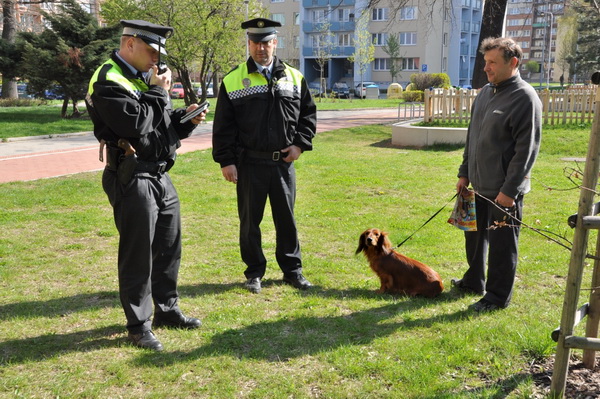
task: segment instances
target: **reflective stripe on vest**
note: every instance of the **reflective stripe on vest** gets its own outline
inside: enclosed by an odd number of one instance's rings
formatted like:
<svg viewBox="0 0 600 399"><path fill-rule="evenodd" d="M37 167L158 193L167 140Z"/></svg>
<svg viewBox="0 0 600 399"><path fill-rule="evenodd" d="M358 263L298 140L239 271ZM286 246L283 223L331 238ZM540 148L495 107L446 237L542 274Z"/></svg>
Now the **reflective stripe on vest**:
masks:
<svg viewBox="0 0 600 399"><path fill-rule="evenodd" d="M138 99L140 98L140 94L148 90L149 88L146 83L139 79L130 80L123 76L122 70L116 62L111 59L96 70L89 83L88 90L88 94L90 97L93 92L93 85L99 78L102 71L106 71L104 79L117 83L128 91L133 96ZM109 70L105 70L106 67ZM110 65L110 68L107 66Z"/></svg>
<svg viewBox="0 0 600 399"><path fill-rule="evenodd" d="M269 87L264 76L258 72L249 74L247 64L243 63L227 75L223 80L229 99L233 101L256 95L265 94L269 92ZM286 64L286 68L283 72L284 75L278 79L273 78L273 88L275 92L288 92L287 94L291 96L300 96L302 76L299 71Z"/></svg>

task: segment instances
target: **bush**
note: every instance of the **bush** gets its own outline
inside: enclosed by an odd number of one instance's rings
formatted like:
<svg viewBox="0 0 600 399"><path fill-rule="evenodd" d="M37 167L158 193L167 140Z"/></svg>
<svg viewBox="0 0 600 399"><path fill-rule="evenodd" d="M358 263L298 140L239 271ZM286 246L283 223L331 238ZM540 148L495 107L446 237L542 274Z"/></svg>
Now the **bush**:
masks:
<svg viewBox="0 0 600 399"><path fill-rule="evenodd" d="M421 90L412 90L408 91L404 91L402 94L402 98L403 98L405 102L423 102L424 100L424 92Z"/></svg>
<svg viewBox="0 0 600 399"><path fill-rule="evenodd" d="M41 105L42 104L42 100L37 99L17 98L15 99L0 99L0 107L25 107Z"/></svg>
<svg viewBox="0 0 600 399"><path fill-rule="evenodd" d="M437 88L451 88L450 80L449 76L445 73L416 73L411 75L411 84L413 84L414 89L423 91L428 89L432 87Z"/></svg>

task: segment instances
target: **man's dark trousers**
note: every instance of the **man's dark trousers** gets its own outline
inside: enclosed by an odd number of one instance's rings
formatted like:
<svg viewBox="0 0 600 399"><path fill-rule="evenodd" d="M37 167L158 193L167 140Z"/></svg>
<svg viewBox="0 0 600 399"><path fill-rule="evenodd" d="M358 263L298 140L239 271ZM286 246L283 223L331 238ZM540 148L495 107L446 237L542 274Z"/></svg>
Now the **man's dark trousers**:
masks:
<svg viewBox="0 0 600 399"><path fill-rule="evenodd" d="M468 287L478 291L486 291L484 298L489 301L501 307L505 307L509 305L512 295L518 258L518 241L520 230L520 224L513 220L508 221L509 226L501 227L494 229L489 229L493 224L492 216L495 205L476 194L476 204L477 232L465 232L466 254L469 268L463 277L463 283ZM516 212L515 216L518 220L522 219L523 196L519 196L515 201ZM487 283L486 280L486 256L487 258Z"/></svg>
<svg viewBox="0 0 600 399"><path fill-rule="evenodd" d="M137 334L151 329L151 319L153 312L153 302L157 313L179 312L178 303L177 282L181 256L181 235L180 204L177 193L168 174L156 175L145 174L135 175L127 185L121 185L115 172L105 169L103 176L103 187L114 210L115 223L120 235L118 260L120 297L127 321L127 327L130 333Z"/></svg>
<svg viewBox="0 0 600 399"><path fill-rule="evenodd" d="M276 231L276 258L279 265L284 274L292 275L301 273L301 254L294 214L294 208L296 192L295 169L293 163L259 160L255 162L251 160L244 160L238 168L237 196L238 200L238 210L240 221L240 247L242 260L248 266L244 273L246 278L263 277L266 270L266 260L262 248L260 224L263 218L267 197L269 198L274 223Z"/></svg>

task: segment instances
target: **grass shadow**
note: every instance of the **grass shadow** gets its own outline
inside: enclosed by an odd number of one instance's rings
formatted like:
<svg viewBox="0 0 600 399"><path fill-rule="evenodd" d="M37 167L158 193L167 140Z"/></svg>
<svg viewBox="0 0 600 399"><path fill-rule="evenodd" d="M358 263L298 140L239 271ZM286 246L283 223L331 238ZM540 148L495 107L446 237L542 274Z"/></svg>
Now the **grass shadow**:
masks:
<svg viewBox="0 0 600 399"><path fill-rule="evenodd" d="M0 321L15 319L29 319L39 317L57 317L76 312L88 310L92 308L109 307L120 307L119 296L118 291L101 291L99 292L74 295L69 297L64 297L41 301L18 302L4 305L0 305Z"/></svg>
<svg viewBox="0 0 600 399"><path fill-rule="evenodd" d="M178 362L192 361L201 358L224 355L240 359L248 358L273 362L285 361L302 356L331 351L347 345L366 345L377 339L391 335L401 330L409 330L417 328L427 328L439 322L449 323L458 322L470 316L470 312L460 311L448 314L438 314L429 318L419 319L408 316L405 320L389 323L389 319L427 305L433 306L434 302L410 301L391 304L356 312L346 315L322 317L300 317L294 318L284 317L278 320L270 320L238 328L226 330L213 336L208 343L188 352L144 353L135 360L139 366L158 365L165 366Z"/></svg>
<svg viewBox="0 0 600 399"><path fill-rule="evenodd" d="M125 341L122 325L112 325L90 330L80 331L64 334L58 334L51 332L40 336L6 341L0 343L0 366L19 364L34 361L40 361L61 354L72 352L87 352L104 348L115 347L121 346Z"/></svg>
<svg viewBox="0 0 600 399"><path fill-rule="evenodd" d="M503 399L509 397L519 388L521 384L528 382L531 378L531 375L527 373L518 373L502 380L490 381L485 375L481 374L480 378L486 381L483 386L466 389L459 392L438 394L423 397L423 399L449 399L459 397L465 397L465 393L469 397L479 398L483 397L491 399Z"/></svg>
<svg viewBox="0 0 600 399"><path fill-rule="evenodd" d="M418 150L432 152L450 152L462 149L464 149L464 144L435 144L430 146L416 147L397 145L393 144L391 138L370 144L369 146L379 148L393 148L397 149Z"/></svg>

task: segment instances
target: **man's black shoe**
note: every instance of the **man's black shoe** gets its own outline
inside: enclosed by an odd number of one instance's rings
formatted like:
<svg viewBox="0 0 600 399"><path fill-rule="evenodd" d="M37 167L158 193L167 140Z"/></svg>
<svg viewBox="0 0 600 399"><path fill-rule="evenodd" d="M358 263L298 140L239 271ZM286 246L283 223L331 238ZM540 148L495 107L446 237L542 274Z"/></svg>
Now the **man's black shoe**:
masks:
<svg viewBox="0 0 600 399"><path fill-rule="evenodd" d="M479 313L491 312L494 311L502 309L500 306L493 303L483 298L477 302L469 306L469 309L473 310Z"/></svg>
<svg viewBox="0 0 600 399"><path fill-rule="evenodd" d="M302 290L306 290L313 286L312 285L302 274L286 275L284 273L283 280L283 281L291 285L296 288Z"/></svg>
<svg viewBox="0 0 600 399"><path fill-rule="evenodd" d="M261 280L258 276L253 278L248 278L246 282L245 281L245 286L250 292L255 293L257 294L261 292Z"/></svg>
<svg viewBox="0 0 600 399"><path fill-rule="evenodd" d="M157 351L163 351L163 346L159 340L155 336L152 331L146 331L139 334L135 334L129 333L128 337L133 344L134 345L140 348L149 349Z"/></svg>
<svg viewBox="0 0 600 399"><path fill-rule="evenodd" d="M484 292L472 288L465 285L463 280L454 278L455 279L451 279L451 284L452 286L457 288L461 291L465 293L471 294L482 295L484 294Z"/></svg>
<svg viewBox="0 0 600 399"><path fill-rule="evenodd" d="M173 328L188 329L195 329L200 327L202 323L198 318L187 317L180 313L168 314L170 313L164 313L162 314L155 314L152 325L156 328L161 327Z"/></svg>

